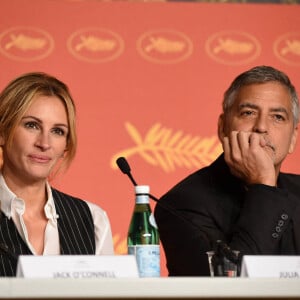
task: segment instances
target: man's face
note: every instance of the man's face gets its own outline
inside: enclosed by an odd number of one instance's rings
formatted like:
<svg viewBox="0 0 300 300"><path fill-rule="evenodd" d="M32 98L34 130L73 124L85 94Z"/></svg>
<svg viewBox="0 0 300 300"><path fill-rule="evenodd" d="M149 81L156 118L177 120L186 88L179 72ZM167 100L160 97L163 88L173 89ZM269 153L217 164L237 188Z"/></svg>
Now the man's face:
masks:
<svg viewBox="0 0 300 300"><path fill-rule="evenodd" d="M236 101L231 108L228 114L220 116L219 125L219 136L221 140L224 136L228 136L231 131L236 131L255 132L261 134L265 139L269 143L274 147L275 153L274 164L279 167L286 156L294 150L297 138L297 127L293 121L292 107L289 93L284 86L276 82L269 82L261 84L253 84L242 87L237 95Z"/></svg>

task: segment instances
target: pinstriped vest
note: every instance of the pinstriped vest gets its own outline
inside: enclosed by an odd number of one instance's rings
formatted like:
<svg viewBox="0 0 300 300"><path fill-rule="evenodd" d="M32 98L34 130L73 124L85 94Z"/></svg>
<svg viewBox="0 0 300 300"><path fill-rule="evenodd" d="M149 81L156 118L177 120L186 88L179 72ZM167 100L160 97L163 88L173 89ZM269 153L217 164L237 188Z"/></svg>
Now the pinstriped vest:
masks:
<svg viewBox="0 0 300 300"><path fill-rule="evenodd" d="M72 197L56 190L52 188L52 190L56 211L59 216L58 220L58 227L60 246L60 253L63 255L74 255L95 254L95 245L94 226L92 216L87 203L77 198ZM8 219L1 211L0 222L0 276L16 276L17 259L18 255L32 255L32 253L19 234L16 227L11 219Z"/></svg>

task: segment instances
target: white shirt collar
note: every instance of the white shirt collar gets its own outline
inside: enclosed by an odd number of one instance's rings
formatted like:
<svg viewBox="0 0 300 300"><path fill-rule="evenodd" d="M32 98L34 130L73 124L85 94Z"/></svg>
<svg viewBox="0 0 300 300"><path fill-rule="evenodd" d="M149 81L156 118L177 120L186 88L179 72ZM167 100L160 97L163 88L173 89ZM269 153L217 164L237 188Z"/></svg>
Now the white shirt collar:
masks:
<svg viewBox="0 0 300 300"><path fill-rule="evenodd" d="M17 197L8 187L2 174L0 172L0 195L1 209L4 214L9 218L11 218L12 214L13 207L18 210L18 213L23 214L25 209L25 204L23 200L23 199ZM56 219L58 218L56 211L52 194L51 188L48 182L46 184L48 198L46 203L44 207L44 211L47 218L55 223L56 223Z"/></svg>

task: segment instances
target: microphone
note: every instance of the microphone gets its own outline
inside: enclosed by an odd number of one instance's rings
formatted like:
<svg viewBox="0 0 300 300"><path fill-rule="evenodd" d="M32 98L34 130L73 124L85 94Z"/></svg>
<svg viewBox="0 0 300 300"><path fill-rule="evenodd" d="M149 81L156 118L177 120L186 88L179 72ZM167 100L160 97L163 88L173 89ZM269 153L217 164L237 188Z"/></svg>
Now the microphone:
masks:
<svg viewBox="0 0 300 300"><path fill-rule="evenodd" d="M132 175L131 174L131 169L127 161L124 157L119 157L116 161L117 164L119 168L123 173L127 175L135 187L137 184Z"/></svg>
<svg viewBox="0 0 300 300"><path fill-rule="evenodd" d="M131 170L130 166L125 157L119 157L116 161L117 164L119 168L122 172L123 173L127 175L135 187L137 184L133 177L131 173ZM149 193L149 197L156 202L159 202L159 200L154 196L150 194Z"/></svg>
<svg viewBox="0 0 300 300"><path fill-rule="evenodd" d="M193 225L193 227L199 230L202 230L198 225L191 220L187 218L183 215L179 214L178 213L174 208L170 206L165 203L160 202L160 200L154 196L150 194L149 193L149 197L153 200L159 205L166 210L171 213L178 218L187 223L190 225ZM119 157L116 161L117 164L120 170L129 177L129 178L135 187L137 184L133 177L131 173L131 169L125 157Z"/></svg>
<svg viewBox="0 0 300 300"><path fill-rule="evenodd" d="M236 264L240 262L240 258L235 255L231 249L227 244L220 240L217 240L216 245L216 253L220 255L221 257L225 257L232 262Z"/></svg>
<svg viewBox="0 0 300 300"><path fill-rule="evenodd" d="M215 249L215 253L212 258L211 262L213 267L215 276L223 276L227 274L225 274L224 265L224 258L225 258L230 261L236 265L237 265L237 275L240 276L241 262L242 257L239 252L237 256L227 244L220 240L216 241Z"/></svg>
<svg viewBox="0 0 300 300"><path fill-rule="evenodd" d="M202 228L200 228L198 224L194 223L194 221L180 214L171 206L167 204L162 202L157 198L149 193L149 197L153 200L164 209L172 214L176 217L203 233L210 245L211 243L210 239L207 236L206 232L203 232ZM241 257L236 258L235 254L233 252L226 243L219 240L216 243L217 246L215 250L216 254L215 260L216 259L215 263L218 264L218 258L225 257L234 263L240 263ZM131 169L125 157L119 157L116 162L120 170L129 177L129 178L135 187L137 184L133 177L131 173Z"/></svg>

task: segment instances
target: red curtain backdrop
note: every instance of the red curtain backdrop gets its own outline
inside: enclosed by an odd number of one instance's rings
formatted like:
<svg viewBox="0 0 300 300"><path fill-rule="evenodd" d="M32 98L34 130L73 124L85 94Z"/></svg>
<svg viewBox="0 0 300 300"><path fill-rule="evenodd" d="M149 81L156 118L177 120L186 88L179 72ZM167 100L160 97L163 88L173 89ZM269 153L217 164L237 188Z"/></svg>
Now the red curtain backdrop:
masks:
<svg viewBox="0 0 300 300"><path fill-rule="evenodd" d="M167 3L150 3L44 0L11 0L1 2L0 17L0 86L1 90L14 77L29 71L43 71L56 76L69 85L77 106L79 143L78 153L72 167L53 181L53 185L66 192L98 204L107 211L111 221L117 255L126 253L126 235L134 203L133 188L129 180L116 168L115 159L120 156L125 156L131 165L133 175L138 183L151 185L151 193L159 197L186 175L208 164L218 156L222 150L216 135L217 119L220 113L223 92L237 74L256 65L272 65L288 73L298 90L300 90L300 6L267 4L220 4L171 2ZM284 165L284 171L300 173L299 146L294 153L290 156ZM167 275L164 256L162 252L162 276Z"/></svg>

